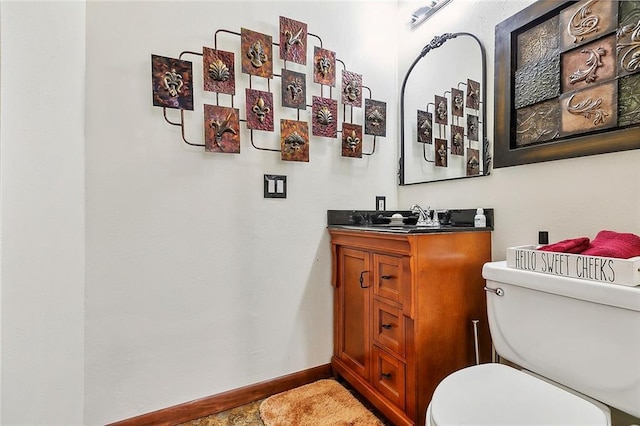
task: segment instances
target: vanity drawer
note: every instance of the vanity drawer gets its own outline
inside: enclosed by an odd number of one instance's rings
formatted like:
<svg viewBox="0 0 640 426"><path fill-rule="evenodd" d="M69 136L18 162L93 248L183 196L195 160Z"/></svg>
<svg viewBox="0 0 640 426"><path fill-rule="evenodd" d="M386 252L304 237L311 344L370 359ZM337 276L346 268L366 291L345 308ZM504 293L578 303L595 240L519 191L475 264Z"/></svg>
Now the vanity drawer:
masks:
<svg viewBox="0 0 640 426"><path fill-rule="evenodd" d="M373 323L374 327L373 334L373 338L376 343L401 357L405 358L405 324L404 317L400 308L393 306L378 299L373 299Z"/></svg>
<svg viewBox="0 0 640 426"><path fill-rule="evenodd" d="M373 257L374 277L374 294L390 301L402 304L405 298L403 283L403 264L401 256L393 256L376 253Z"/></svg>
<svg viewBox="0 0 640 426"><path fill-rule="evenodd" d="M373 351L374 365L373 364L374 372L373 378L375 388L387 399L404 411L406 402L405 380L406 366L404 362L380 348L374 345Z"/></svg>

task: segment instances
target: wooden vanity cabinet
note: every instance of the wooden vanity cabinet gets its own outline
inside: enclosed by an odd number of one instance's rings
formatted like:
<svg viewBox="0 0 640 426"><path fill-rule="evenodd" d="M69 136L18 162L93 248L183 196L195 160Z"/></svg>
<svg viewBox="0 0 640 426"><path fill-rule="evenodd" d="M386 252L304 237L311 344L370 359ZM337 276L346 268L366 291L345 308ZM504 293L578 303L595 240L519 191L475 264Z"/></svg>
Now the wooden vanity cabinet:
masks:
<svg viewBox="0 0 640 426"><path fill-rule="evenodd" d="M331 364L336 375L341 376L396 425L424 425L427 406L437 384L451 372L475 364L475 354L473 320L478 320L480 362L491 362L491 345L486 313L484 282L481 273L483 264L491 260L491 236L489 231L438 232L425 234L395 234L330 228L333 261L332 280L334 291L334 351Z"/></svg>

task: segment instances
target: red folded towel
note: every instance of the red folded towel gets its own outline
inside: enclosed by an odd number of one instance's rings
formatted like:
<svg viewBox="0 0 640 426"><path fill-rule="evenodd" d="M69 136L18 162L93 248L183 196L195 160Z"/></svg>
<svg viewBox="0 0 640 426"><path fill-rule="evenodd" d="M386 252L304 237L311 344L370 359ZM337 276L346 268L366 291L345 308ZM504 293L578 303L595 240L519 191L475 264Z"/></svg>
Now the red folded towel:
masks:
<svg viewBox="0 0 640 426"><path fill-rule="evenodd" d="M630 233L618 233L614 231L603 230L598 233L589 246L590 247L581 253L585 255L607 257L627 259L633 257L640 256L640 236Z"/></svg>
<svg viewBox="0 0 640 426"><path fill-rule="evenodd" d="M543 246L538 248L538 250L556 252L569 253L576 254L580 253L589 248L589 238L585 237L580 237L578 238L568 239L555 243Z"/></svg>

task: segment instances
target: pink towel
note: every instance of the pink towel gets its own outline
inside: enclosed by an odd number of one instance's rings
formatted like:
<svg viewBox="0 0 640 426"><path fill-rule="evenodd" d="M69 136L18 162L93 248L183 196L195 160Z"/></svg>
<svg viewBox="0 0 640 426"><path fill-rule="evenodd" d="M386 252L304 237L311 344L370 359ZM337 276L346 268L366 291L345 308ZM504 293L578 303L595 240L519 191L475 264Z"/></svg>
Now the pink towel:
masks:
<svg viewBox="0 0 640 426"><path fill-rule="evenodd" d="M590 247L581 253L585 255L607 257L627 259L633 257L640 256L640 236L630 233L618 233L613 231L603 230L598 233L589 246Z"/></svg>
<svg viewBox="0 0 640 426"><path fill-rule="evenodd" d="M569 253L576 254L580 253L589 248L589 238L585 237L580 237L578 238L568 239L555 243L543 246L538 248L538 250L556 252Z"/></svg>

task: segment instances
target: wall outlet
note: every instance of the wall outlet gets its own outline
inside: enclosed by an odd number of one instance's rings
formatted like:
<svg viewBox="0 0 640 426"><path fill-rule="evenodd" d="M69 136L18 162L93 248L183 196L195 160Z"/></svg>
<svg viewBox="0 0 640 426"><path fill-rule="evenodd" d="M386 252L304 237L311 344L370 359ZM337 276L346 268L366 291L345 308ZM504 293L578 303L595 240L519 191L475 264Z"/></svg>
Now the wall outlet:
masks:
<svg viewBox="0 0 640 426"><path fill-rule="evenodd" d="M382 211L386 210L386 197L384 196L376 196L376 210L378 211Z"/></svg>

